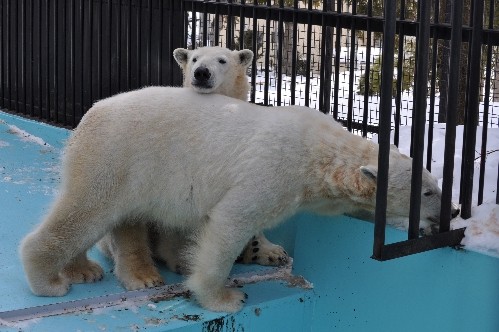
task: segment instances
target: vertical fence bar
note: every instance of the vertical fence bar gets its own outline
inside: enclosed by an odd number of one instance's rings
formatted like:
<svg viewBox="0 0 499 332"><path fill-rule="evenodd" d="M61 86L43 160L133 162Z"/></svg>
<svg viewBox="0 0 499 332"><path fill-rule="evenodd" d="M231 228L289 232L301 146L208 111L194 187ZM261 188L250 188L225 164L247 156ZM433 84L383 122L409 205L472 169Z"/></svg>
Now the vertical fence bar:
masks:
<svg viewBox="0 0 499 332"><path fill-rule="evenodd" d="M132 0L128 0L128 21L126 27L126 38L127 42L126 46L127 62L127 67L126 88L127 90L131 90L131 80L132 72L131 74L132 63L132 59L131 55L132 51L131 45L132 39Z"/></svg>
<svg viewBox="0 0 499 332"><path fill-rule="evenodd" d="M53 59L54 89L54 121L59 123L59 78L57 74L59 70L59 58L58 60L59 52L59 39L57 34L59 31L59 15L57 15L57 8L59 4L59 0L54 0L53 7L52 17L54 30L52 32L52 37L54 41L53 55Z"/></svg>
<svg viewBox="0 0 499 332"><path fill-rule="evenodd" d="M234 25L232 9L233 10L232 4L233 0L226 0L228 1L227 6L227 18L226 39L226 47L232 50L233 49L234 39L234 29L233 23Z"/></svg>
<svg viewBox="0 0 499 332"><path fill-rule="evenodd" d="M382 51L383 57L381 83L380 111L378 172L376 194L375 224L374 231L373 258L377 259L381 259L383 255L383 248L385 240L386 214L387 202L388 179L390 144L391 111L392 105L392 87L394 64L393 54L394 54L396 22L396 0L384 0L384 26Z"/></svg>
<svg viewBox="0 0 499 332"><path fill-rule="evenodd" d="M366 29L367 38L366 41L366 60L364 87L363 113L362 124L362 136L367 138L368 128L369 102L370 79L371 59L371 43L372 33L371 28L372 8L372 0L368 0L367 7L367 17L368 17Z"/></svg>
<svg viewBox="0 0 499 332"><path fill-rule="evenodd" d="M337 20L335 30L336 34L335 45L335 54L334 69L335 67L334 76L334 84L333 107L333 117L336 121L338 119L339 105L339 98L338 94L339 90L340 61L341 47L341 37L342 31L340 23L340 20ZM341 0L337 0L337 14L340 14L342 11L342 5Z"/></svg>
<svg viewBox="0 0 499 332"><path fill-rule="evenodd" d="M59 16L62 33L57 34L60 39L61 59L59 66L62 70L63 73L61 83L61 95L59 101L60 106L60 110L62 117L62 122L64 126L67 126L68 120L68 93L66 84L68 75L71 71L71 68L68 69L66 65L68 61L67 60L67 55L68 51L67 46L67 42L71 40L68 37L68 31L70 34L70 30L67 23L68 19L67 16L68 14L66 1L63 0L60 6L63 8L58 11L63 14Z"/></svg>
<svg viewBox="0 0 499 332"><path fill-rule="evenodd" d="M270 16L271 0L267 0L266 5L266 17L265 21L266 23L265 34L266 37L265 42L265 58L264 62L265 70L265 76L264 81L265 79L264 90L264 105L267 106L269 105L269 94L268 94L270 78L270 72L269 68L270 58L270 33L271 35L270 26Z"/></svg>
<svg viewBox="0 0 499 332"><path fill-rule="evenodd" d="M253 5L252 21L253 25L252 38L252 49L255 55L252 60L251 73L251 84L250 101L254 103L255 102L256 88L256 79L258 50L257 45L258 30L257 21L257 17L256 13L257 13L258 0L254 0Z"/></svg>
<svg viewBox="0 0 499 332"><path fill-rule="evenodd" d="M4 25L5 21L4 16L4 0L0 0L0 83L1 81L0 90L0 107L5 107L4 96L5 81L4 76Z"/></svg>
<svg viewBox="0 0 499 332"><path fill-rule="evenodd" d="M43 57L42 52L42 38L43 34L42 21L43 15L42 4L42 0L37 1L38 5L38 13L37 17L38 21L38 37L37 35L38 43L38 50L37 52L38 56L37 79L37 86L38 90L37 94L38 100L38 116L41 120L43 117L43 94L42 79L43 81L42 72L42 61Z"/></svg>
<svg viewBox="0 0 499 332"><path fill-rule="evenodd" d="M70 13L71 22L70 33L70 77L69 86L71 93L71 125L72 127L76 126L76 82L75 78L76 70L76 24L75 20L76 18L76 12L75 8L76 4L76 0L70 3L71 8Z"/></svg>
<svg viewBox="0 0 499 332"><path fill-rule="evenodd" d="M350 43L349 66L349 81L348 98L347 121L347 130L351 132L352 131L353 111L354 93L353 89L354 83L355 59L355 35L356 31L355 26L355 22L356 21L352 20L350 28ZM356 15L356 1L352 1L352 15Z"/></svg>
<svg viewBox="0 0 499 332"><path fill-rule="evenodd" d="M312 36L311 13L312 7L313 5L312 0L308 0L308 4L307 9L308 9L307 16L307 37L306 60L306 72L307 74L305 80L305 106L309 107L310 103L310 81L311 65L310 67L311 61L311 46L312 40L311 36Z"/></svg>
<svg viewBox="0 0 499 332"><path fill-rule="evenodd" d="M31 42L30 50L31 48L30 57L30 94L30 108L31 106L30 114L31 118L35 116L34 93L35 90L34 85L34 68L35 64L34 51L35 46L34 37L34 0L31 0L30 3L30 44ZM1 64L1 59L0 62ZM1 83L1 78L0 81Z"/></svg>
<svg viewBox="0 0 499 332"><path fill-rule="evenodd" d="M116 57L117 67L116 65L117 70L116 75L117 83L116 85L117 91L122 91L122 57L123 59L122 52L122 20L123 0L119 0L117 6L118 4L117 17L117 27L116 36L117 40L116 49L117 59ZM162 51L161 45L163 41L162 28L161 24L159 37L160 41L159 54L160 56L158 60L159 64L158 69L158 81L161 86L162 80L161 82L162 77L161 72L162 65L161 56L161 49ZM161 9L160 10L160 19L162 25L162 20ZM162 1L160 1L160 9L162 5Z"/></svg>
<svg viewBox="0 0 499 332"><path fill-rule="evenodd" d="M404 71L403 69L404 53L404 40L405 36L404 29L404 25L401 25L399 30L398 39L397 73L395 104L394 134L394 145L399 146L400 127L401 119L400 113L401 111L402 87ZM400 5L400 20L405 20L405 0L401 0Z"/></svg>
<svg viewBox="0 0 499 332"><path fill-rule="evenodd" d="M220 13L219 5L218 5L220 0L216 0L217 5L216 7L214 25L214 45L217 46L219 45L219 41L220 23L220 16L219 11Z"/></svg>
<svg viewBox="0 0 499 332"><path fill-rule="evenodd" d="M195 10L194 2L192 2L191 11L191 48L194 49L196 48L196 26L197 20L196 18L197 14Z"/></svg>
<svg viewBox="0 0 499 332"><path fill-rule="evenodd" d="M11 63L11 56L12 50L11 39L11 16L12 18L10 1L7 0L6 5L6 16L5 20L6 24L6 32L7 40L5 44L7 49L6 52L6 58L5 67L7 78L6 82L7 88L7 102L8 108L12 110L12 89L11 72L12 68Z"/></svg>
<svg viewBox="0 0 499 332"><path fill-rule="evenodd" d="M452 196L455 146L456 126L456 111L458 106L459 74L459 70L449 70L448 84L447 115L445 140L444 159L443 174L442 193L439 231L444 232L449 231L450 227ZM452 27L450 53L449 68L459 68L460 60L462 36L462 24L463 0L453 0L451 21Z"/></svg>
<svg viewBox="0 0 499 332"><path fill-rule="evenodd" d="M283 26L282 11L284 7L284 0L279 0L279 9L280 7L278 18L278 35L277 58L277 88L277 106L281 106L281 101L282 79L282 56L283 56L282 52L283 46L282 48L283 38Z"/></svg>
<svg viewBox="0 0 499 332"><path fill-rule="evenodd" d="M152 59L152 30L153 32L152 23L152 15L153 11L152 4L152 0L148 0L147 6L148 10L147 35L146 40L147 44L146 51L147 52L145 62L146 60L146 84L148 85L152 84L152 63L151 65ZM110 2L113 0L109 0Z"/></svg>
<svg viewBox="0 0 499 332"><path fill-rule="evenodd" d="M296 101L296 77L297 71L296 73L297 59L297 41L298 31L297 33L298 27L297 22L296 13L298 9L298 0L294 0L293 7L293 21L292 44L292 65L291 82L290 86L291 92L291 105L295 105Z"/></svg>
<svg viewBox="0 0 499 332"><path fill-rule="evenodd" d="M471 48L470 68L469 77L469 88L468 101L465 124L467 134L463 162L462 161L463 176L461 180L462 186L462 201L461 218L468 219L471 215L472 193L473 185L474 161L478 115L480 91L480 81L481 75L480 70L483 24L484 0L478 0L474 2L473 24Z"/></svg>
<svg viewBox="0 0 499 332"><path fill-rule="evenodd" d="M245 37L245 18L244 14L245 0L241 0L241 3L239 17L239 49L241 50L245 48L245 43L244 45ZM254 54L254 57L257 57L257 54Z"/></svg>
<svg viewBox="0 0 499 332"><path fill-rule="evenodd" d="M331 61L332 57L331 52L331 28L326 23L327 14L326 13L332 10L332 0L324 0L323 4L321 20L321 28L322 32L321 41L321 52L320 75L319 105L319 110L326 114L330 114L331 70L332 65Z"/></svg>
<svg viewBox="0 0 499 332"><path fill-rule="evenodd" d="M206 11L206 1L203 2L204 7L203 20L203 46L208 46L208 15Z"/></svg>
<svg viewBox="0 0 499 332"><path fill-rule="evenodd" d="M489 103L491 84L492 60L492 45L490 39L489 39L487 47L486 64L485 96L484 97L484 109L482 125L482 140L481 145L480 168L479 178L478 201L478 205L482 205L483 201L484 182L485 176L485 168L487 152L488 115L489 109ZM494 2L495 1L491 0L489 6L489 17L488 28L492 30L494 22Z"/></svg>
<svg viewBox="0 0 499 332"><path fill-rule="evenodd" d="M26 100L27 94L27 32L26 27L27 29L27 24L26 20L27 16L26 0L22 0L21 5L21 15L22 19L21 24L21 48L22 46L21 55L21 75L19 75L21 79L20 89L22 89L23 100L22 101L22 110L23 114L27 115L27 98Z"/></svg>
<svg viewBox="0 0 499 332"><path fill-rule="evenodd" d="M427 95L428 54L430 31L430 3L426 1L419 2L420 8L420 19L418 32L416 68L415 95L414 111L415 117L413 120L414 133L413 142L413 155L412 168L411 191L409 223L409 239L413 239L419 237L419 227L421 199L422 177L423 158L424 148L424 136L426 117Z"/></svg>
<svg viewBox="0 0 499 332"><path fill-rule="evenodd" d="M11 64L13 69L12 82L12 102L14 106L13 110L19 111L19 77L23 75L20 73L19 58L21 51L19 47L19 40L20 42L19 33L19 27L18 25L20 21L18 11L19 5L18 1L15 1L12 6L11 18L15 19L11 19L12 29L13 38L11 38L13 55Z"/></svg>
<svg viewBox="0 0 499 332"><path fill-rule="evenodd" d="M85 59L85 53L84 49L85 37L85 14L84 16L85 11L84 0L80 0L79 4L80 4L79 10L78 15L79 13L79 19L80 25L79 29L80 33L80 66L79 70L80 72L80 111L77 118L75 120L73 126L76 126L79 122L82 116L85 114L86 110L84 106L84 75L85 65L84 67Z"/></svg>
<svg viewBox="0 0 499 332"><path fill-rule="evenodd" d="M427 152L426 169L431 172L432 160L433 134L434 123L435 105L436 84L437 68L437 38L435 33L432 40L432 57L431 72L430 95L430 108L428 126L427 147ZM436 25L439 21L439 1L435 1L434 8L434 21Z"/></svg>

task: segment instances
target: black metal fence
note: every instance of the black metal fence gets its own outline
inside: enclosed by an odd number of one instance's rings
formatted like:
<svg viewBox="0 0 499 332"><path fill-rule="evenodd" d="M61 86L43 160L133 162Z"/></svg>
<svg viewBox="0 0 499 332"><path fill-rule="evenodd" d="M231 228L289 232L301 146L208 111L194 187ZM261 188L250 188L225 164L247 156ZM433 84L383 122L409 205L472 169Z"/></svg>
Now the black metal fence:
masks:
<svg viewBox="0 0 499 332"><path fill-rule="evenodd" d="M0 106L14 112L66 126L76 126L82 116L95 101L123 91L134 89L147 85L172 84L181 85L181 72L172 57L173 49L182 44L182 20L181 1L141 0L0 0Z"/></svg>
<svg viewBox="0 0 499 332"><path fill-rule="evenodd" d="M460 199L463 217L470 217L477 125L483 126L478 203L482 202L487 149L487 127L499 127L499 10L495 0L464 1L368 0L210 0L0 0L0 107L16 113L67 126L75 126L94 101L124 91L147 85L177 85L181 84L181 72L173 61L172 52L174 48L221 45L231 48L251 48L256 55L250 72L252 90L249 101L269 105L303 104L331 114L349 130L364 136L379 134L380 155L375 257L381 259L459 242L462 231L448 233L454 164L455 125L462 122L465 126ZM443 122L447 125L442 205L441 233L435 237L418 238L419 194L414 194L411 209L409 242L384 246L384 207L386 203L387 156L391 130L394 144L399 145L400 125L412 125L413 193L420 193L424 135L431 142L436 122ZM432 148L430 143L427 148L427 168L431 168Z"/></svg>

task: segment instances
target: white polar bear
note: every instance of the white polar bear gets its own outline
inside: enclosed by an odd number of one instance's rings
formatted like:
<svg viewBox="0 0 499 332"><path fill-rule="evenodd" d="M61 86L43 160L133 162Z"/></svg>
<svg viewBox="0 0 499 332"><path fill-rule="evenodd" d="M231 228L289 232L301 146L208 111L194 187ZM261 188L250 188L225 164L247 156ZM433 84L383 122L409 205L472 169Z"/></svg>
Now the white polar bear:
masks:
<svg viewBox="0 0 499 332"><path fill-rule="evenodd" d="M154 264L153 257L165 263L170 270L183 274L187 271L188 262L183 259L182 251L190 244L189 235L177 230L159 228L154 225L146 225L139 223L121 225L115 228L98 243L98 247L108 256L112 258L115 264L114 273L127 290L132 290L162 285L164 281ZM221 93L246 101L250 87L246 75L246 71L252 60L254 53L250 50L232 51L226 48L218 47L205 47L194 50L179 48L173 52L174 57L183 71L184 79L184 86L189 86L199 93ZM246 264L252 263L275 266L287 263L289 258L286 252L281 246L272 243L261 233L250 240L237 261Z"/></svg>
<svg viewBox="0 0 499 332"><path fill-rule="evenodd" d="M61 296L66 294L71 283L94 280L101 277L102 270L86 257L86 251L107 233L124 222L154 220L164 226L196 232L196 243L190 252L191 270L185 284L202 306L213 311L235 312L241 309L246 295L239 290L225 287L225 282L235 259L253 235L277 225L299 211L306 210L333 215L375 210L375 203L378 145L346 131L329 116L308 108L294 106L267 108L217 94L209 94L200 99L191 88L150 87L114 96L98 102L87 112L69 140L65 151L60 194L43 222L21 242L20 253L30 287L35 294L45 296ZM390 154L387 214L394 216L409 216L411 159L394 150ZM441 192L434 177L424 169L421 199L421 219L439 221Z"/></svg>

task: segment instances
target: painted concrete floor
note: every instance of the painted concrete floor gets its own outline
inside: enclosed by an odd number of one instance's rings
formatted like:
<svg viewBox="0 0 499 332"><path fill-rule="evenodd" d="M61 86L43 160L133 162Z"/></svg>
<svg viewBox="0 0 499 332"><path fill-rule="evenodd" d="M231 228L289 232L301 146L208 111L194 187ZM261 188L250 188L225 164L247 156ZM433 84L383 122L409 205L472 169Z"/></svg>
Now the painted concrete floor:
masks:
<svg viewBox="0 0 499 332"><path fill-rule="evenodd" d="M248 303L241 312L233 315L208 312L199 308L193 300L181 296L163 300L166 288L141 292L125 292L112 273L112 264L95 249L89 255L101 264L105 271L104 281L92 284L74 285L68 295L60 298L44 298L31 295L17 253L17 247L22 237L40 221L57 192L60 151L70 132L66 130L27 120L0 112L0 295L0 331L164 331L168 330L193 331L499 331L499 259L462 250L442 249L382 263L371 259L373 224L345 217L327 218L306 214L296 216L280 228L269 233L269 237L284 246L294 258L293 273L304 277L315 285L313 290L290 287L283 281L266 281L244 285L243 289L249 296ZM233 272L237 277L273 273L273 269L250 266L236 266ZM36 316L54 309L53 316L13 322L10 315L24 309L21 313ZM406 234L390 228L387 232L387 243L405 239ZM162 268L161 272L171 285L182 281L180 277ZM67 309L78 304L82 307L75 312ZM151 300L151 291L160 296Z"/></svg>

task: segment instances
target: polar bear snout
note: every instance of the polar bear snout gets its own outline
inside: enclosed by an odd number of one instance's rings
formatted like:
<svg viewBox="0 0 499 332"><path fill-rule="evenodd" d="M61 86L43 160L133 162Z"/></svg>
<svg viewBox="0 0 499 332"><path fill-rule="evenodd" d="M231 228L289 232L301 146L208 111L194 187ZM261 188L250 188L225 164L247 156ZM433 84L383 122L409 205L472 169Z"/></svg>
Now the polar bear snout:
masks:
<svg viewBox="0 0 499 332"><path fill-rule="evenodd" d="M204 67L200 67L196 68L193 74L194 79L192 83L192 85L198 88L203 88L208 89L213 87L213 84L211 79L212 75L209 69L208 68L203 66Z"/></svg>
<svg viewBox="0 0 499 332"><path fill-rule="evenodd" d="M457 217L459 215L460 211L460 210L457 204L453 203L452 202L451 209L451 217L452 219Z"/></svg>

